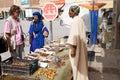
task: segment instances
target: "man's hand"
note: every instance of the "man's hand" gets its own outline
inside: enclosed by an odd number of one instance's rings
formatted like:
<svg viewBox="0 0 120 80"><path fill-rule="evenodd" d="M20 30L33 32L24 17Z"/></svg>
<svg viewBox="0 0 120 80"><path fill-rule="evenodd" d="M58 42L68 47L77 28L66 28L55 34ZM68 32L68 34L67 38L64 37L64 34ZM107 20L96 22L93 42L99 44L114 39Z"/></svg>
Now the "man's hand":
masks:
<svg viewBox="0 0 120 80"><path fill-rule="evenodd" d="M76 55L76 46L71 46L71 57L75 57Z"/></svg>
<svg viewBox="0 0 120 80"><path fill-rule="evenodd" d="M76 55L76 53L71 52L71 57L75 57Z"/></svg>

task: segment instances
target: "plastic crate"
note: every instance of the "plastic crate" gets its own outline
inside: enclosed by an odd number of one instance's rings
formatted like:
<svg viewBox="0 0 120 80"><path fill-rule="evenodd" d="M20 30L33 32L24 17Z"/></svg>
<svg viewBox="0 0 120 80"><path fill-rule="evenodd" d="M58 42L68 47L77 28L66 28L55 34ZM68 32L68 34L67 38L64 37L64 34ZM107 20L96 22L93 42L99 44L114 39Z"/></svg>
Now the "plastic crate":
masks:
<svg viewBox="0 0 120 80"><path fill-rule="evenodd" d="M88 51L87 53L88 57L88 61L94 61L95 57L95 51Z"/></svg>
<svg viewBox="0 0 120 80"><path fill-rule="evenodd" d="M23 75L28 76L34 73L38 68L38 60L27 60L16 58L10 58L6 60L2 62L1 61L2 74L5 74L12 75L10 74L15 75ZM12 65L13 60L14 61L18 61L23 62L29 64L25 66Z"/></svg>

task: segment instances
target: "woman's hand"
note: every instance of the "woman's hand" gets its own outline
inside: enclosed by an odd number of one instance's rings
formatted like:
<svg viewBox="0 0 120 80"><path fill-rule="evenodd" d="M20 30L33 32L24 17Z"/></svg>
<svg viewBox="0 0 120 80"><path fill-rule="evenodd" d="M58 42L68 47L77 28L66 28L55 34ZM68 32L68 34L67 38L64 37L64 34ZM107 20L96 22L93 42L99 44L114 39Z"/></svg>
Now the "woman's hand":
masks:
<svg viewBox="0 0 120 80"><path fill-rule="evenodd" d="M44 37L48 37L48 32L46 31L43 32Z"/></svg>

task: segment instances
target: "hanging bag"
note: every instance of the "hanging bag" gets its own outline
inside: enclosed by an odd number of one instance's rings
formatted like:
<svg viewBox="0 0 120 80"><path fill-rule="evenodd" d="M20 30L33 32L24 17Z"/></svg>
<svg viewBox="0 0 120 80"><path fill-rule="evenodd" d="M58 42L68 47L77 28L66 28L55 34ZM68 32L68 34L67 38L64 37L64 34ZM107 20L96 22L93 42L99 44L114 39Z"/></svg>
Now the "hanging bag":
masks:
<svg viewBox="0 0 120 80"><path fill-rule="evenodd" d="M5 36L2 36L2 38L0 38L0 53L3 53L8 51L8 44L6 39Z"/></svg>

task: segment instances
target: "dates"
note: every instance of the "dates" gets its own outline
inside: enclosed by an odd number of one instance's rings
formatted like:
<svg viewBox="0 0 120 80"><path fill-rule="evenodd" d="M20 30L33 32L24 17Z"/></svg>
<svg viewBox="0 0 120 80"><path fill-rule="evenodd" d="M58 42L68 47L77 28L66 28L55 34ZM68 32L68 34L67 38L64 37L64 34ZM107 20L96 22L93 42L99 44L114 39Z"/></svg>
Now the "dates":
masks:
<svg viewBox="0 0 120 80"><path fill-rule="evenodd" d="M64 66L65 66L65 62L57 62L52 64L56 65L55 66L55 68L60 68Z"/></svg>
<svg viewBox="0 0 120 80"><path fill-rule="evenodd" d="M29 64L24 62L16 61L12 63L12 65L19 66L28 66Z"/></svg>
<svg viewBox="0 0 120 80"><path fill-rule="evenodd" d="M67 54L65 55L64 55L60 57L62 61L63 60L68 60L69 59L69 55Z"/></svg>
<svg viewBox="0 0 120 80"><path fill-rule="evenodd" d="M37 76L43 76L50 79L51 80L53 80L56 74L56 70L54 69L40 69L37 74Z"/></svg>

